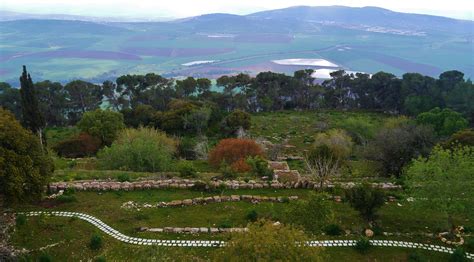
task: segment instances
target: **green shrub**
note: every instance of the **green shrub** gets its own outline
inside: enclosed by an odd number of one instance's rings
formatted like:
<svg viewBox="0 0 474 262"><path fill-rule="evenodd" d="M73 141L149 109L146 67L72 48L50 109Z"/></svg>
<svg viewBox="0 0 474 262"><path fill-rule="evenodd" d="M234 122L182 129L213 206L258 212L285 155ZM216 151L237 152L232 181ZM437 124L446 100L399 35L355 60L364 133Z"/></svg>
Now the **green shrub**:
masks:
<svg viewBox="0 0 474 262"><path fill-rule="evenodd" d="M252 175L259 177L268 177L271 179L273 175L273 171L272 170L268 168L268 162L260 156L254 156L256 157L251 157L247 158L246 163L251 167L251 171Z"/></svg>
<svg viewBox="0 0 474 262"><path fill-rule="evenodd" d="M467 257L466 253L465 252L462 248L459 247L455 249L454 252L450 255L449 262L466 262L470 261Z"/></svg>
<svg viewBox="0 0 474 262"><path fill-rule="evenodd" d="M469 238L471 239L466 239L465 246L467 251L472 253L473 251L474 253L474 238Z"/></svg>
<svg viewBox="0 0 474 262"><path fill-rule="evenodd" d="M408 257L408 262L424 262L429 260L421 253L417 251L410 253Z"/></svg>
<svg viewBox="0 0 474 262"><path fill-rule="evenodd" d="M338 236L343 234L344 232L344 231L339 225L335 224L331 224L325 227L324 226L324 231L327 235L332 236Z"/></svg>
<svg viewBox="0 0 474 262"><path fill-rule="evenodd" d="M15 221L16 219L16 226L19 227L25 225L27 221L27 219L26 215L22 214L18 214L20 215L17 215Z"/></svg>
<svg viewBox="0 0 474 262"><path fill-rule="evenodd" d="M219 170L221 173L224 179L233 179L237 178L237 172L229 165L224 162L222 162L222 163Z"/></svg>
<svg viewBox="0 0 474 262"><path fill-rule="evenodd" d="M103 244L102 243L102 238L98 235L93 235L90 240L89 247L93 250L97 250L101 249Z"/></svg>
<svg viewBox="0 0 474 262"><path fill-rule="evenodd" d="M208 190L209 188L208 184L204 182L198 181L196 182L195 182L192 188L192 190L203 192Z"/></svg>
<svg viewBox="0 0 474 262"><path fill-rule="evenodd" d="M281 200L282 203L289 203L290 201L289 197L282 197Z"/></svg>
<svg viewBox="0 0 474 262"><path fill-rule="evenodd" d="M93 261L96 262L106 262L106 259L105 258L101 256L102 257L98 257Z"/></svg>
<svg viewBox="0 0 474 262"><path fill-rule="evenodd" d="M68 188L66 189L65 189L63 194L66 195L70 196L71 195L75 194L76 190L73 188Z"/></svg>
<svg viewBox="0 0 474 262"><path fill-rule="evenodd" d="M185 161L180 161L178 164L177 169L180 175L180 177L187 178L193 178L197 177L197 171L193 164L191 162Z"/></svg>
<svg viewBox="0 0 474 262"><path fill-rule="evenodd" d="M96 155L101 146L101 140L90 135L86 133L82 133L74 137L61 141L54 146L53 149L58 155L62 157L73 158L79 158Z"/></svg>
<svg viewBox="0 0 474 262"><path fill-rule="evenodd" d="M222 222L219 226L219 228L232 228L232 223L228 221L226 221Z"/></svg>
<svg viewBox="0 0 474 262"><path fill-rule="evenodd" d="M152 128L140 128L138 129L126 129L120 132L117 139L114 142L111 147L106 147L98 153L99 166L103 169L112 170L122 170L142 172L156 172L168 170L170 164L175 151L175 141L171 138L167 137L165 133L160 132Z"/></svg>
<svg viewBox="0 0 474 262"><path fill-rule="evenodd" d="M139 221L144 220L150 219L149 218L149 216L145 214L141 213L137 213L139 214L136 214L134 218Z"/></svg>
<svg viewBox="0 0 474 262"><path fill-rule="evenodd" d="M53 261L51 256L47 253L44 252L40 254L38 258L38 261L41 262L49 262Z"/></svg>
<svg viewBox="0 0 474 262"><path fill-rule="evenodd" d="M131 179L129 175L130 174L124 173L122 173L117 176L117 180L120 182L127 182L131 181Z"/></svg>
<svg viewBox="0 0 474 262"><path fill-rule="evenodd" d="M62 203L68 203L77 202L77 200L75 196L73 195L64 195L64 194L59 196L55 199L59 202Z"/></svg>
<svg viewBox="0 0 474 262"><path fill-rule="evenodd" d="M363 218L367 221L373 221L376 217L376 212L385 202L385 198L384 193L381 189L373 188L370 184L366 183L347 190L346 193L346 197L351 207L358 211Z"/></svg>
<svg viewBox="0 0 474 262"><path fill-rule="evenodd" d="M283 218L284 222L297 225L304 227L305 231L317 234L322 230L324 226L333 221L334 217L334 213L331 207L331 203L327 200L328 196L324 194L317 194L313 193L305 200L300 200L291 203L285 211Z"/></svg>
<svg viewBox="0 0 474 262"><path fill-rule="evenodd" d="M370 240L369 239L365 237L361 237L358 241L357 239L356 245L354 247L357 251L364 254L367 253L371 246Z"/></svg>
<svg viewBox="0 0 474 262"><path fill-rule="evenodd" d="M258 219L258 214L256 210L252 210L246 215L246 219L251 222L256 222Z"/></svg>

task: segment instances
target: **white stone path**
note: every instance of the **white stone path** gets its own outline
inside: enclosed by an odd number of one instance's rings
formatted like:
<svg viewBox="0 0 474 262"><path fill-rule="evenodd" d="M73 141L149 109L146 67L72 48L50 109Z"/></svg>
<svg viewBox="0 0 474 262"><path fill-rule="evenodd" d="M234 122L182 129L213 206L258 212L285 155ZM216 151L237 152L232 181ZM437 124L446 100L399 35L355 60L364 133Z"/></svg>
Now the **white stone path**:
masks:
<svg viewBox="0 0 474 262"><path fill-rule="evenodd" d="M86 214L75 212L63 212L57 211L49 212L38 211L34 212L17 213L29 216L38 216L43 215L47 216L70 217L74 217L90 223L95 226L108 235L120 241L131 244L140 245L170 246L179 247L220 247L225 245L224 241L213 240L209 241L205 240L162 240L131 237L125 235L112 228L100 220L92 216ZM438 252L449 253L449 254L453 253L454 249L449 247L401 241L383 240L370 240L371 244L378 247L400 247L417 249L421 249ZM308 241L306 245L317 247L351 247L356 245L357 240L318 240L316 241ZM474 260L474 254L467 253L468 258Z"/></svg>

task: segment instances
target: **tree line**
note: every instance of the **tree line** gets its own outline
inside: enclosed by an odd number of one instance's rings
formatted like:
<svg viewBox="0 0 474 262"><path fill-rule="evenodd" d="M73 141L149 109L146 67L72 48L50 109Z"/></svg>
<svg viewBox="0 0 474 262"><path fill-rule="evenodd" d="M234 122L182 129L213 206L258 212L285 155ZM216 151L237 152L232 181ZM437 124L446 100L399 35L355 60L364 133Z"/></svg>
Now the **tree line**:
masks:
<svg viewBox="0 0 474 262"><path fill-rule="evenodd" d="M374 110L396 114L417 115L435 108L450 108L464 115L472 124L474 120L474 86L470 79L466 80L463 73L455 70L442 73L437 79L416 73L406 73L400 79L391 73L381 72L372 75L360 73L352 74L342 70L331 73L331 78L319 84L313 76L314 71L310 69L293 72L293 76L271 72L263 72L253 77L247 74L219 77L214 84L218 90L214 90L212 81L208 79L189 77L181 80L169 79L153 73L142 75L126 75L118 77L115 81L106 81L101 85L79 80L71 81L65 85L47 80L34 83L38 99L38 105L47 127L73 125L79 121L84 113L100 108L107 108L124 113L125 121L137 122L137 117L141 117L144 111L165 113L178 107L170 105L173 100L185 100L194 103L203 103L224 113L239 110L250 112L266 112L282 110L309 110L313 109ZM6 83L0 83L0 106L14 113L17 119L28 121L22 118L22 108L20 91Z"/></svg>

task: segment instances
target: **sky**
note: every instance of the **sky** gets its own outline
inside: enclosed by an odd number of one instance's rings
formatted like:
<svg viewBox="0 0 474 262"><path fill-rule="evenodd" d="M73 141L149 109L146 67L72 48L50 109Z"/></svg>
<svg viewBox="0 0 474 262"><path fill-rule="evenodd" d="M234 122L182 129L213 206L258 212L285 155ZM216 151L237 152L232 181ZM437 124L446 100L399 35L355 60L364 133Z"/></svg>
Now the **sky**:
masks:
<svg viewBox="0 0 474 262"><path fill-rule="evenodd" d="M123 16L127 17L156 18L160 17L173 18L180 18L211 13L249 14L253 12L299 5L320 6L337 5L354 6L352 7L375 6L385 8L396 11L437 15L465 19L474 20L473 13L474 0L360 0L356 1L352 0L236 0L122 0L0 0L0 9L19 12L41 14L64 14L109 17Z"/></svg>

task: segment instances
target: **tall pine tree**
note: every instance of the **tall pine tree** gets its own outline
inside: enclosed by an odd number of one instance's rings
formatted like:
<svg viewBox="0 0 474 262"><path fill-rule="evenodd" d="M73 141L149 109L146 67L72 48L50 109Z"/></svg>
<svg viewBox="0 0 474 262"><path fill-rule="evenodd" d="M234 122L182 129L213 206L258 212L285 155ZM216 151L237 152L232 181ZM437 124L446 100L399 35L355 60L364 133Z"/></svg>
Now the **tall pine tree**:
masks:
<svg viewBox="0 0 474 262"><path fill-rule="evenodd" d="M23 65L23 72L20 78L20 82L21 86L20 90L21 100L23 119L23 124L26 128L30 130L35 134L39 136L40 141L42 148L45 142L43 134L43 130L45 126L45 120L39 108L37 96L35 88L30 75L26 70L26 66Z"/></svg>

